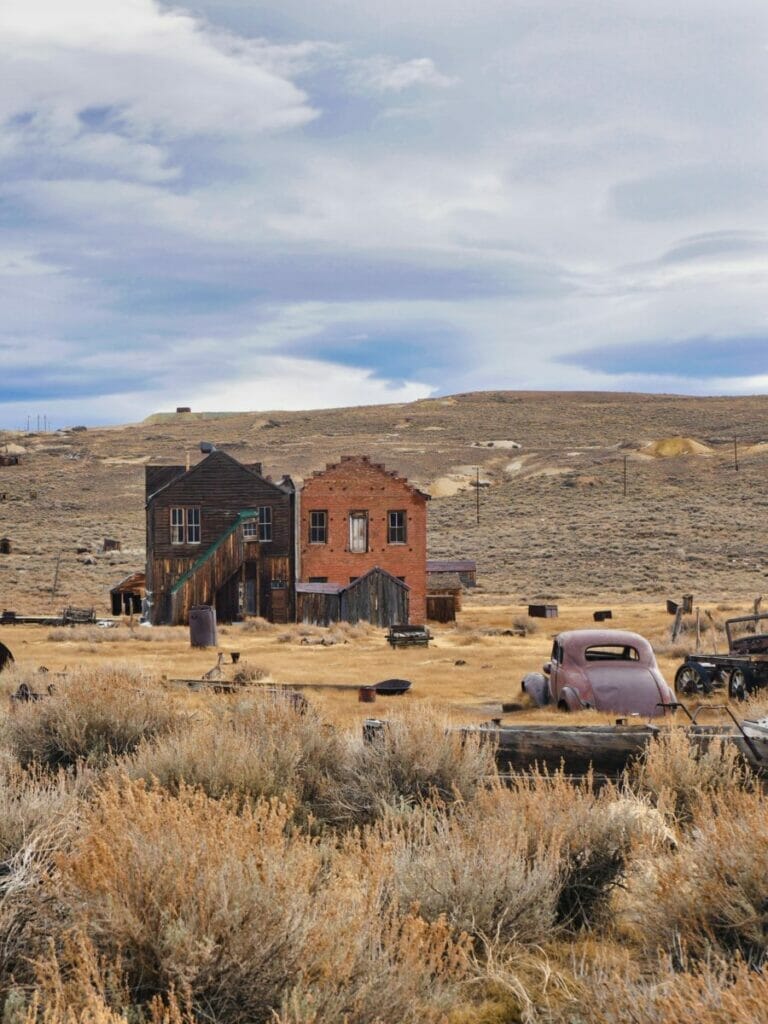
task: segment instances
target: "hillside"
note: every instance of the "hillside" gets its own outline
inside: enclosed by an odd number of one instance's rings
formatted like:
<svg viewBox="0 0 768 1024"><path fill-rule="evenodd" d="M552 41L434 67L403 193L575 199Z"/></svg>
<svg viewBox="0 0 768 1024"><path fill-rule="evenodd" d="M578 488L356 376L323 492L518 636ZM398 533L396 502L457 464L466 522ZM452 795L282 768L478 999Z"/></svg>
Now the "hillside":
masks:
<svg viewBox="0 0 768 1024"><path fill-rule="evenodd" d="M431 492L429 554L476 557L484 592L509 594L521 601L537 597L606 600L691 591L713 600L762 592L768 569L764 482L768 465L768 397L698 398L628 394L485 392L393 405L304 412L265 411L231 414L161 414L130 426L42 434L0 434L0 453L5 442L23 447L21 466L0 467L0 535L11 539L11 555L0 555L0 605L20 611L60 606L67 601L93 604L106 612L109 586L144 562L143 467L148 462L199 460L198 441L209 440L243 461L262 461L267 474L290 473L297 481L345 453L368 453ZM103 554L98 550L105 535L121 540L122 552ZM476 520L476 466L480 476L480 525ZM739 470L734 467L734 438L738 439ZM59 559L57 594L50 595Z"/></svg>

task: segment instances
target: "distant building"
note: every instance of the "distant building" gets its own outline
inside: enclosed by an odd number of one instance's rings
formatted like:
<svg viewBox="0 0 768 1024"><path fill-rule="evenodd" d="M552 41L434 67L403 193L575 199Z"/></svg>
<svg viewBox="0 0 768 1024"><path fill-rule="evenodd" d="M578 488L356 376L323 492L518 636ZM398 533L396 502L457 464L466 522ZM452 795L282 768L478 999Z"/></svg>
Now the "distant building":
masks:
<svg viewBox="0 0 768 1024"><path fill-rule="evenodd" d="M153 623L186 624L191 606L199 604L214 605L219 621L229 621L249 615L259 615L276 622L292 622L295 612L293 597L294 563L295 489L288 476L276 484L261 475L261 464L243 465L223 451L214 450L192 469L176 466L146 466L146 512L147 536L146 597L149 618Z"/></svg>
<svg viewBox="0 0 768 1024"><path fill-rule="evenodd" d="M428 496L409 483L405 478L364 456L348 456L307 478L302 490L299 535L301 575L298 594L309 594L304 585L326 584L348 591L351 585L374 570L381 570L366 581L366 588L375 588L376 594L361 597L354 591L346 597L359 607L366 606L370 614L358 616L380 625L391 625L405 612L407 621L424 623L426 615L426 533ZM304 609L313 603L301 599Z"/></svg>

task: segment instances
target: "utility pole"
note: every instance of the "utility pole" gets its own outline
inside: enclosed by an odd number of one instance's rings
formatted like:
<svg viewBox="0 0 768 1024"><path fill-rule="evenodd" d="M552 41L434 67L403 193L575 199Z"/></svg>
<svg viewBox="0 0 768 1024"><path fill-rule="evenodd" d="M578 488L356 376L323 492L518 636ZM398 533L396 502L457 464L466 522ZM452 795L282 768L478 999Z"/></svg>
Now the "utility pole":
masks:
<svg viewBox="0 0 768 1024"><path fill-rule="evenodd" d="M626 499L627 496L628 480L628 456L625 454L623 458L623 495Z"/></svg>
<svg viewBox="0 0 768 1024"><path fill-rule="evenodd" d="M478 526L480 523L480 470L478 465L476 468L476 519Z"/></svg>
<svg viewBox="0 0 768 1024"><path fill-rule="evenodd" d="M735 436L733 443L734 447L734 467L735 471L739 472L738 449L738 441Z"/></svg>

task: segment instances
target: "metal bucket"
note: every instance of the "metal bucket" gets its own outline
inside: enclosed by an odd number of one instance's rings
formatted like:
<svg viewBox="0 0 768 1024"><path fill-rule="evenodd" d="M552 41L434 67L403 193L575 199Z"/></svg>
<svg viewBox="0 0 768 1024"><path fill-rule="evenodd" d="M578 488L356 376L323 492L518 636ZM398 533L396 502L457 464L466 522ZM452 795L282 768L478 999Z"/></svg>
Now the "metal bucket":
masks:
<svg viewBox="0 0 768 1024"><path fill-rule="evenodd" d="M359 702L368 703L376 702L376 689L372 686L360 686L358 693L358 698Z"/></svg>
<svg viewBox="0 0 768 1024"><path fill-rule="evenodd" d="M192 647L217 647L217 642L216 612L214 607L206 605L198 605L191 607L189 615L190 643Z"/></svg>

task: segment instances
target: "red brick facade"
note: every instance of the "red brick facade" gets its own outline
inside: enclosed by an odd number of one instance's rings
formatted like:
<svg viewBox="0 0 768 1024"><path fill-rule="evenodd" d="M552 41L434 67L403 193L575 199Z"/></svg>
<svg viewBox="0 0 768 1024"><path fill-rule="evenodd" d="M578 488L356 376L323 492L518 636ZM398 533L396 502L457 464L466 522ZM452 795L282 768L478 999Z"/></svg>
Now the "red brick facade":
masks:
<svg viewBox="0 0 768 1024"><path fill-rule="evenodd" d="M408 483L406 479L363 456L343 457L342 461L316 473L305 482L300 498L300 573L302 582L325 581L345 586L352 580L376 566L405 581L410 588L409 617L411 622L424 623L426 616L426 554L427 496ZM358 517L351 527L350 514Z"/></svg>

